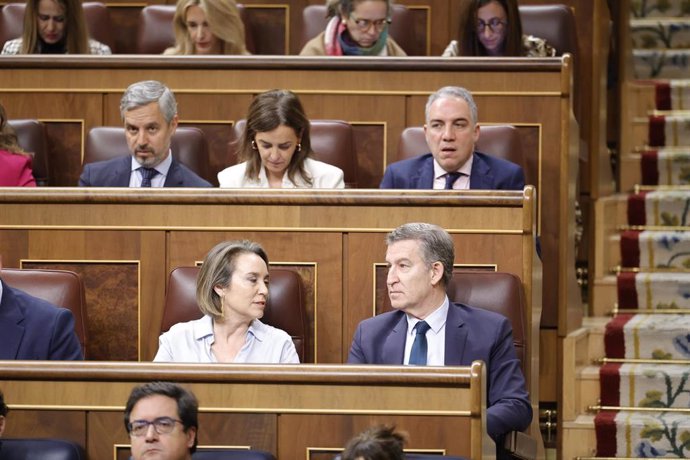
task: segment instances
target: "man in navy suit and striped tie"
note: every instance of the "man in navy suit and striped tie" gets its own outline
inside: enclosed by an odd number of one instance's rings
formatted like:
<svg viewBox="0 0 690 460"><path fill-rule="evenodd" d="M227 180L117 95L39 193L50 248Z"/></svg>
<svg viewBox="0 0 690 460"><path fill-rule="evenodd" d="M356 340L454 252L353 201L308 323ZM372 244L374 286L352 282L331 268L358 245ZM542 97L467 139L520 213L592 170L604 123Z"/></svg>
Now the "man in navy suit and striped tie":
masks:
<svg viewBox="0 0 690 460"><path fill-rule="evenodd" d="M532 410L520 364L514 347L510 320L500 314L449 301L446 288L452 276L454 257L454 245L451 236L443 229L435 225L424 223L407 223L393 230L387 237L386 263L388 267L387 288L393 310L362 321L357 327L349 353L348 363L373 364L455 366L469 366L475 359L486 362L488 376L487 395L487 432L497 444L497 451L501 457L504 436L511 431L524 431L532 420Z"/></svg>
<svg viewBox="0 0 690 460"><path fill-rule="evenodd" d="M425 136L430 152L419 156L390 164L386 169L379 188L400 189L456 189L523 190L525 183L524 173L520 165L476 151L474 146L480 135L480 128L478 122L477 107L469 91L461 87L448 86L440 89L429 97L426 107L426 121L424 127Z"/></svg>

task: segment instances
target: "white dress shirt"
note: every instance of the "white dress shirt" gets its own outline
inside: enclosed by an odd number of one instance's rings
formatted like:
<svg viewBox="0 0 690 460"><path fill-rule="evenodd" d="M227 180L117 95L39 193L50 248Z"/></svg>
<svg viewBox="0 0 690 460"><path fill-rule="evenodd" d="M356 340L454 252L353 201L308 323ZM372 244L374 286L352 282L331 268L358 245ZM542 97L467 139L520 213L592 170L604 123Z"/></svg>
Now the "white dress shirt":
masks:
<svg viewBox="0 0 690 460"><path fill-rule="evenodd" d="M304 179L297 174L295 178L296 184L289 180L287 173L283 176L282 188L344 188L344 174L342 170L332 165L309 158L306 158L304 164L306 172L312 177L312 185L308 185ZM257 180L247 180L245 176L247 161L224 169L218 173L218 180L221 188L269 188L269 183L264 167L260 168L259 174Z"/></svg>
<svg viewBox="0 0 690 460"><path fill-rule="evenodd" d="M446 295L442 304L423 320L431 327L426 333L427 343L427 365L440 366L445 365L445 329L449 306L449 300ZM410 315L406 315L408 325L405 344L404 364L409 365L411 351L416 335L415 325L421 320Z"/></svg>
<svg viewBox="0 0 690 460"><path fill-rule="evenodd" d="M173 325L170 329L159 337L159 349L153 361L157 362L214 363L218 362L211 349L214 339L212 317L206 315L200 319ZM252 321L247 334L245 343L234 359L233 363L299 363L299 359L293 342L290 336L284 331L263 323L257 319Z"/></svg>
<svg viewBox="0 0 690 460"><path fill-rule="evenodd" d="M474 156L472 154L462 167L456 171L461 174L453 184L453 190L466 190L470 189L470 177L472 166ZM448 172L444 170L438 162L434 158L434 178L433 189L445 190L446 176Z"/></svg>
<svg viewBox="0 0 690 460"><path fill-rule="evenodd" d="M172 154L169 150L167 157L159 164L154 168L158 173L151 180L151 187L164 187L166 178L172 163ZM141 172L142 165L137 162L132 155L131 166L131 171L129 187L140 187L143 179Z"/></svg>

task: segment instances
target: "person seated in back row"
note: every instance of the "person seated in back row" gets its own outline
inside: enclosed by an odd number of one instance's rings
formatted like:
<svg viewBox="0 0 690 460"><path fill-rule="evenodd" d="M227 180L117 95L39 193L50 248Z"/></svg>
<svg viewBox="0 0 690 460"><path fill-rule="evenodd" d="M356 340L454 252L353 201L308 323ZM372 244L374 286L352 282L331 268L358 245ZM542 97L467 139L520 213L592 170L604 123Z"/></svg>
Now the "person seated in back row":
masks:
<svg viewBox="0 0 690 460"><path fill-rule="evenodd" d="M134 83L127 88L120 102L120 113L125 125L125 134L131 155L85 165L79 181L79 186L114 187L211 187L211 184L177 161L171 153L171 140L178 124L177 105L172 91L160 82L151 80Z"/></svg>
<svg viewBox="0 0 690 460"><path fill-rule="evenodd" d="M307 43L301 51L299 55L358 56L406 56L405 52L389 35L389 26L391 22L392 0L327 0L327 14L330 19L325 30Z"/></svg>
<svg viewBox="0 0 690 460"><path fill-rule="evenodd" d="M108 46L95 40L89 38L87 26L81 0L28 0L25 9L22 37L7 41L4 45L1 54L83 54L108 55L112 52Z"/></svg>
<svg viewBox="0 0 690 460"><path fill-rule="evenodd" d="M18 145L18 140L13 128L9 125L4 107L0 103L0 186L30 186L35 187L36 183L32 173L32 158L31 154L24 152L22 148Z"/></svg>
<svg viewBox="0 0 690 460"><path fill-rule="evenodd" d="M449 86L440 89L430 96L426 105L426 122L424 126L425 137L431 152L412 158L390 164L385 171L380 188L401 189L476 189L523 190L525 183L524 173L520 165L476 151L475 146L480 134L476 105L470 92L464 88Z"/></svg>
<svg viewBox="0 0 690 460"><path fill-rule="evenodd" d="M522 29L517 0L472 0L467 16L462 46L456 40L452 40L443 52L442 57L469 56L492 56L496 57L509 56L540 57L552 57L556 55L556 50L551 46L544 39L522 33Z"/></svg>
<svg viewBox="0 0 690 460"><path fill-rule="evenodd" d="M258 95L250 105L243 133L241 137L238 157L241 163L227 168L217 174L220 188L344 188L344 173L338 167L310 158L314 153L311 147L310 124L299 99L295 94L287 90L273 90Z"/></svg>
<svg viewBox="0 0 690 460"><path fill-rule="evenodd" d="M164 55L244 55L248 54L245 43L245 27L242 21L237 5L234 0L178 0L173 22L176 45L165 50Z"/></svg>

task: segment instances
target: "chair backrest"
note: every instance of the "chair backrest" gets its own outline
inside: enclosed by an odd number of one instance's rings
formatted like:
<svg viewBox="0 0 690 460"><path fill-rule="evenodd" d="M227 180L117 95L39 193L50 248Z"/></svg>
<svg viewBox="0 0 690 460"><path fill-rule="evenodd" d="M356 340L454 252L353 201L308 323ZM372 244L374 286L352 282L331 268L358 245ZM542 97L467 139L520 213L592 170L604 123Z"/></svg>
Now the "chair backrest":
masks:
<svg viewBox="0 0 690 460"><path fill-rule="evenodd" d="M270 276L269 297L263 317L260 321L283 330L289 334L292 338L301 362L305 361L308 343L311 343L305 305L305 297L306 293L300 276L294 271L286 268L270 267L269 272ZM170 273L160 333L166 332L174 324L198 319L203 316L196 301L196 280L200 267L177 267Z"/></svg>
<svg viewBox="0 0 690 460"><path fill-rule="evenodd" d="M173 24L173 20L176 8L176 5L150 5L143 7L140 13L137 34L137 54L160 54L166 49L175 45L175 38ZM253 36L253 29L244 5L237 4L240 15L245 27L245 38L246 46L249 52L254 53L255 51Z"/></svg>
<svg viewBox="0 0 690 460"><path fill-rule="evenodd" d="M265 451L257 450L230 449L224 448L199 448L192 456L192 460L275 460L275 457L270 453Z"/></svg>
<svg viewBox="0 0 690 460"><path fill-rule="evenodd" d="M310 120L310 137L315 159L338 167L343 170L346 187L351 188L357 188L357 158L354 146L352 125L342 120ZM230 163L234 164L237 160L236 156L240 138L245 128L246 120L242 119L237 121L233 127L232 139L229 145L230 152L228 156Z"/></svg>
<svg viewBox="0 0 690 460"><path fill-rule="evenodd" d="M48 168L48 160L47 145L45 133L45 128L43 123L34 119L17 119L15 120L8 120L8 124L14 129L17 135L19 145L27 152L31 152L34 154L32 164L33 175L38 185L49 185Z"/></svg>
<svg viewBox="0 0 690 460"><path fill-rule="evenodd" d="M519 165L526 171L526 160L523 153L518 129L511 125L481 125L479 139L475 146L477 150L487 154L508 160ZM423 127L407 127L401 134L398 149L398 160L407 159L430 151L426 142Z"/></svg>
<svg viewBox="0 0 690 460"><path fill-rule="evenodd" d="M2 438L2 448L0 456L3 459L33 459L58 460L86 460L86 456L83 448L78 444L71 441L56 439L50 439Z"/></svg>
<svg viewBox="0 0 690 460"><path fill-rule="evenodd" d="M171 148L173 156L176 160L189 168L202 178L214 182L213 176L209 171L209 146L204 132L194 127L178 127L171 141ZM86 142L84 158L84 164L112 159L118 157L131 155L125 136L124 127L95 127L90 130Z"/></svg>
<svg viewBox="0 0 690 460"><path fill-rule="evenodd" d="M521 362L525 378L529 377L526 372L527 346L528 331L525 322L526 308L526 300L521 280L514 274L500 272L478 271L455 271L447 289L448 296L451 301L460 303L502 314L510 320L513 328L513 338L517 355Z"/></svg>
<svg viewBox="0 0 690 460"><path fill-rule="evenodd" d="M84 357L87 358L87 336L86 321L85 292L82 280L79 274L70 271L60 270L22 269L3 268L0 275L3 281L14 288L21 290L33 296L44 300L56 306L68 309L72 312L75 322L75 331L81 344ZM4 453L4 443L2 452Z"/></svg>
<svg viewBox="0 0 690 460"><path fill-rule="evenodd" d="M522 25L523 33L545 39L550 45L556 49L557 55L562 55L566 53L577 55L578 45L574 14L572 10L569 6L561 4L554 4L550 5L524 5L519 7L519 11Z"/></svg>
<svg viewBox="0 0 690 460"><path fill-rule="evenodd" d="M394 3L391 16L392 22L389 28L389 34L406 53L410 54L411 50L415 49L416 38L414 33L414 18L412 13L406 6ZM302 16L301 33L301 47L324 30L329 20L327 17L327 9L325 5L310 5L304 8Z"/></svg>
<svg viewBox="0 0 690 460"><path fill-rule="evenodd" d="M115 51L115 37L110 17L107 6L103 3L99 2L84 2L82 5L84 12L88 30L90 37L109 46L114 53ZM9 3L4 6L0 12L0 47L8 40L21 37L23 30L23 22L26 3Z"/></svg>

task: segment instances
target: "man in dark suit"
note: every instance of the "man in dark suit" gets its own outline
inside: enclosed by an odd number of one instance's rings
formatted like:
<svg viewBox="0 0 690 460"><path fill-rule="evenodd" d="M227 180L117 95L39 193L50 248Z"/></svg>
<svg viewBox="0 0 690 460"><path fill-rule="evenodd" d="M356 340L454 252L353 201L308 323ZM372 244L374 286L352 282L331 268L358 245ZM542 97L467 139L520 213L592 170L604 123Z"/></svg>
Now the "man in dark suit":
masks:
<svg viewBox="0 0 690 460"><path fill-rule="evenodd" d="M521 167L511 162L475 151L475 144L480 134L480 129L477 123L477 108L470 92L461 87L445 87L430 95L426 107L426 122L424 126L425 137L431 152L419 156L390 164L386 169L380 187L400 189L477 189L522 190L525 184L524 174Z"/></svg>
<svg viewBox="0 0 690 460"><path fill-rule="evenodd" d="M0 360L83 360L81 346L74 330L74 318L69 310L57 307L45 301L29 295L22 291L9 286L4 281L0 280ZM0 271L3 265L0 258Z"/></svg>
<svg viewBox="0 0 690 460"><path fill-rule="evenodd" d="M450 303L445 289L451 278L454 259L454 246L450 235L439 226L423 223L411 223L400 226L387 236L386 262L388 266L387 285L389 297L394 310L362 321L357 327L349 354L348 362L362 364L429 365L469 366L474 360L484 360L488 373L487 398L487 432L501 448L505 434L511 431L524 431L532 420L532 411L519 360L513 345L512 328L509 320L502 315L462 304Z"/></svg>
<svg viewBox="0 0 690 460"><path fill-rule="evenodd" d="M125 127L125 135L132 155L85 165L79 181L79 186L122 187L211 187L211 184L174 159L170 149L171 140L178 124L177 105L172 91L159 81L143 81L129 85L120 102L120 111Z"/></svg>

